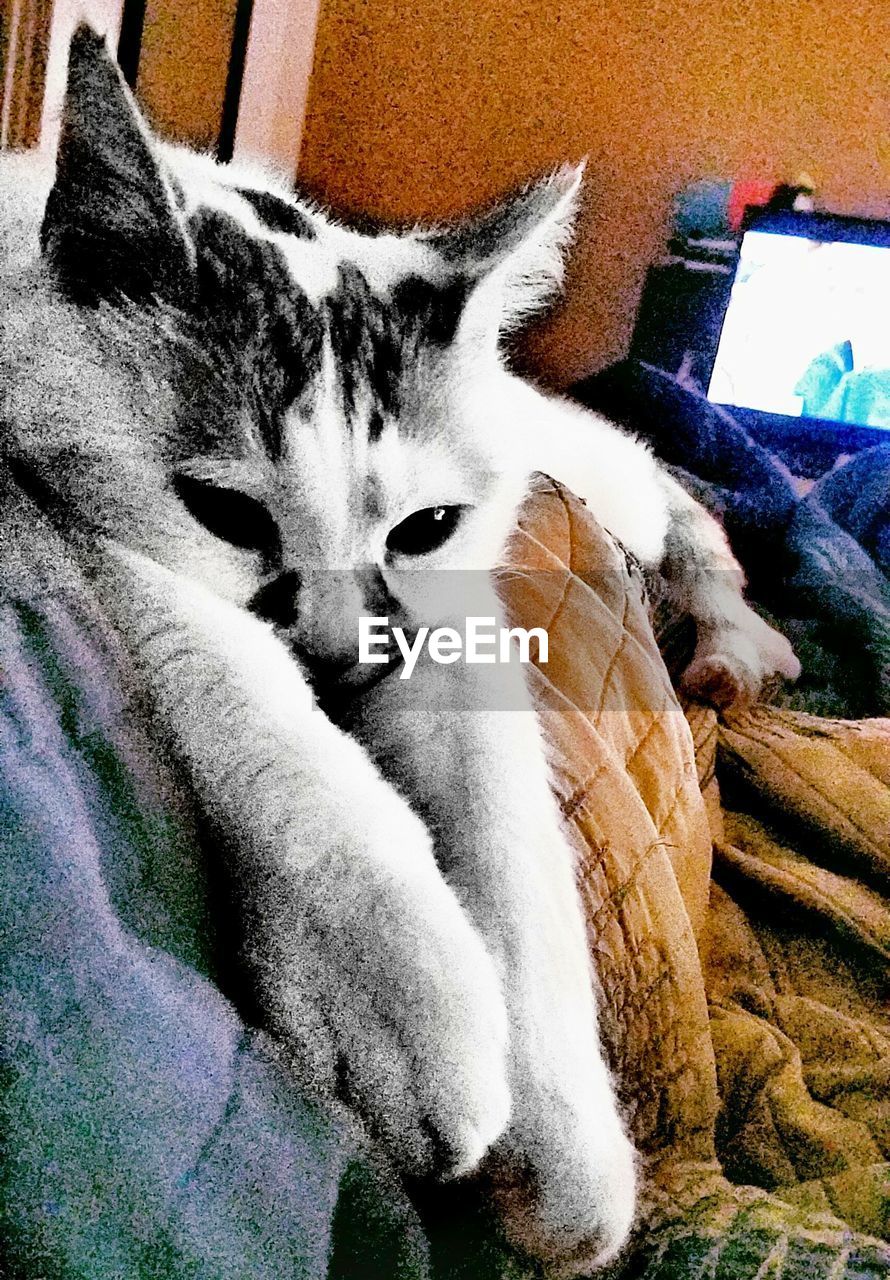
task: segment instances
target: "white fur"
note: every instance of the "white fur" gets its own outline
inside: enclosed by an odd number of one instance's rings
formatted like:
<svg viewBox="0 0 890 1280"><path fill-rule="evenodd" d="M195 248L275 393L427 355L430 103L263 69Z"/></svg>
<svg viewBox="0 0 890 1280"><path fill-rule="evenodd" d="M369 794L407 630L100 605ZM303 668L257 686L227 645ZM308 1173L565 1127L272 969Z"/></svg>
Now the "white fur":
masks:
<svg viewBox="0 0 890 1280"><path fill-rule="evenodd" d="M0 328L0 355L14 374L43 319L56 316L54 336L18 387L14 420L33 466L48 455L27 443L42 434L53 450L72 432L98 454L83 476L60 477L79 506L99 514L110 535L80 549L106 608L127 642L157 714L207 813L226 835L246 917L247 957L264 1013L306 1085L330 1097L346 1075L351 1099L403 1169L451 1176L472 1170L486 1157L506 1226L517 1242L573 1271L614 1254L628 1231L634 1204L634 1163L598 1044L589 958L570 856L552 795L539 731L517 668L506 668L512 714L487 709L470 676L442 685L443 668L421 663L410 682L385 681L348 737L313 704L304 677L278 638L241 608L259 580L252 554L225 547L182 519L162 484L164 441L157 388L143 381L117 383L106 345L78 330L76 318L43 296L38 276L31 293L9 292L14 312ZM421 434L387 431L377 448L338 428L335 387L328 385L311 420L291 420L294 466L286 489L270 492L261 467L247 459L191 461L192 470L223 468L246 492L262 492L284 531L285 553L306 575L295 637L316 652L340 652L355 641L361 598L329 574L336 567L347 586L360 566L382 559L382 536L419 505L463 501L475 507L445 552L425 558L425 569L486 569L497 560L528 476L523 458L504 453L502 425L480 399L456 433L452 415L463 393L430 368L431 394ZM389 587L414 616L439 623L468 604L430 586L437 579L397 560L384 568ZM481 613L499 610L484 573L474 576ZM380 496L373 518L357 500L372 477ZM102 463L102 441L120 441L115 464ZM496 1191L511 1181L523 1169L525 1195ZM480 363L471 351L466 385L477 385ZM48 428L40 405L59 405Z"/></svg>
<svg viewBox="0 0 890 1280"><path fill-rule="evenodd" d="M266 626L210 592L141 556L110 546L99 562L97 582L117 624L129 640L163 722L188 763L193 784L215 822L238 842L234 872L252 928L248 954L271 1026L284 1039L304 1080L322 1095L334 1097L338 1053L349 1058L351 1088L405 1169L458 1175L474 1167L507 1122L510 1104L505 1071L508 1020L492 960L435 865L428 833L406 803L383 781L365 753L318 710L296 664ZM430 1148L434 1133L444 1150Z"/></svg>

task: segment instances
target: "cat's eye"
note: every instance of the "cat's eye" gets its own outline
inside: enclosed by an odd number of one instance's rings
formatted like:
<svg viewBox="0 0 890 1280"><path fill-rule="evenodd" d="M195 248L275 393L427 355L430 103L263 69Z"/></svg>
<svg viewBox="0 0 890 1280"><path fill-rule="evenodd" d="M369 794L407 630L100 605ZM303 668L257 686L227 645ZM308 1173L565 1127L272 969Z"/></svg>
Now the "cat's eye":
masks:
<svg viewBox="0 0 890 1280"><path fill-rule="evenodd" d="M453 534L465 509L459 505L443 505L421 509L413 513L391 530L386 541L386 549L391 555L418 556L427 554L441 547Z"/></svg>
<svg viewBox="0 0 890 1280"><path fill-rule="evenodd" d="M272 563L280 557L281 546L278 528L270 513L260 501L238 490L227 488L183 474L173 476L173 488L192 516L215 536L236 547L258 553Z"/></svg>

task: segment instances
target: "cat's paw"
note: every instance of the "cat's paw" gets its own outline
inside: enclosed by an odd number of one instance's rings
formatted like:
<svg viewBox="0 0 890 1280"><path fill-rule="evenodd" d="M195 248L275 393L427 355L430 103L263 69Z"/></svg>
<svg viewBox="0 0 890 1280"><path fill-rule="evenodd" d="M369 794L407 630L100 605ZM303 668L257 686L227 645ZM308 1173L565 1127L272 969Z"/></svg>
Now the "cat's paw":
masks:
<svg viewBox="0 0 890 1280"><path fill-rule="evenodd" d="M352 1000L352 1009L338 1008L339 1083L341 1096L355 1108L401 1170L410 1176L446 1180L471 1174L503 1132L512 1110L507 1061L508 1034L506 1009L494 965L475 931L461 918L449 920L443 902L413 902L404 917L406 939L417 952L396 957L378 973L368 973L366 990L385 985L386 1000Z"/></svg>
<svg viewBox="0 0 890 1280"><path fill-rule="evenodd" d="M546 1264L548 1277L582 1277L613 1259L627 1240L633 1223L636 1201L636 1155L621 1126L610 1089L603 1095L601 1110L582 1113L571 1097L549 1097L527 1134L510 1130L489 1159L494 1171L494 1195L510 1240Z"/></svg>
<svg viewBox="0 0 890 1280"><path fill-rule="evenodd" d="M292 915L293 930L285 937L276 929L275 955L271 957L268 936L264 944L262 1002L272 1030L287 1047L298 1077L316 1092L348 1104L402 1172L417 1177L453 1178L472 1172L504 1130L510 1114L507 1011L495 963L436 866L427 829L394 792L355 818L345 836L351 873L364 869L362 882L332 879L315 890L305 881Z"/></svg>
<svg viewBox="0 0 890 1280"><path fill-rule="evenodd" d="M768 684L778 678L795 681L802 670L790 642L752 610L746 609L742 619L710 632L700 639L691 662L683 674L681 684L684 691L693 697L719 707L754 701Z"/></svg>
<svg viewBox="0 0 890 1280"><path fill-rule="evenodd" d="M540 929L547 941L545 955L533 947L529 953L535 971L508 985L512 1019L511 1074L514 1102L510 1125L484 1166L509 1239L545 1264L549 1276L582 1276L613 1258L628 1238L636 1204L636 1163L634 1149L625 1131L598 1036L585 939L575 904L557 915L542 910Z"/></svg>

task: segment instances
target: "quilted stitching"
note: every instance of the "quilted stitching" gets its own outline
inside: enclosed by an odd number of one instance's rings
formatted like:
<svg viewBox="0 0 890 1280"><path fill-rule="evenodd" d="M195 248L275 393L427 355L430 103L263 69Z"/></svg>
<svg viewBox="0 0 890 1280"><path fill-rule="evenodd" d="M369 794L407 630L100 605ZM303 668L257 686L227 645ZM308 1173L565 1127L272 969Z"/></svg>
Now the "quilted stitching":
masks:
<svg viewBox="0 0 890 1280"><path fill-rule="evenodd" d="M863 1111L863 1087L877 1081L884 1044L864 995L842 1025L819 1004L831 963L838 989L846 990L849 957L828 956L809 986L793 943L750 925L745 911L716 886L709 916L711 829L721 839L720 872L744 865L755 902L762 902L769 876L802 907L802 895L831 915L832 895L790 849L759 860L749 838L752 820L728 815L726 836L715 776L719 728L713 711L693 705L683 714L654 641L640 577L584 508L559 486L541 479L523 513L510 556L525 571L505 588L509 611L526 626L550 617L550 664L532 673L532 688L553 761L554 784L577 851L579 884L602 995L602 1032L629 1124L647 1167L636 1246L614 1270L637 1280L788 1280L821 1276L846 1280L890 1274L890 1251L849 1229L839 1211L859 1230L874 1231L886 1202L874 1108ZM720 726L720 771L777 817L792 809L823 848L850 851L873 876L885 866L879 833L889 767L886 737L871 726L847 726L760 708ZM842 926L872 949L882 936L879 895L847 888ZM759 1187L732 1185L715 1159L715 1135L726 1158L729 1130ZM872 1189L873 1209L846 1181L845 1159ZM841 770L852 779L851 803L822 781ZM850 1045L849 1070L826 1049L829 1043ZM714 953L704 975L700 958L706 942ZM827 1035L804 1034L821 1023Z"/></svg>

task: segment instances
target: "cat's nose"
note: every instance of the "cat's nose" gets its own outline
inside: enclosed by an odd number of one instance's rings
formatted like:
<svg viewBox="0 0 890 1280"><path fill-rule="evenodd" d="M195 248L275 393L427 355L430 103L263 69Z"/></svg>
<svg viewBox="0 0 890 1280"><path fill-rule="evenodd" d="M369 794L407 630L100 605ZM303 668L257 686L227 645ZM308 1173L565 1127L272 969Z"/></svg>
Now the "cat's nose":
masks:
<svg viewBox="0 0 890 1280"><path fill-rule="evenodd" d="M355 664L358 660L359 620L365 610L363 592L354 570L323 570L309 569L301 574L298 606L288 627L288 640L306 660L329 673Z"/></svg>
<svg viewBox="0 0 890 1280"><path fill-rule="evenodd" d="M369 570L322 570L308 569L302 572L288 570L279 574L255 593L248 604L250 611L287 634L287 642L315 684L328 685L340 682L359 662L359 619L363 615L377 616L376 610L399 608L397 603L383 593L377 580ZM370 668L352 673L348 683L363 684L367 678L380 675L380 664L372 664Z"/></svg>

